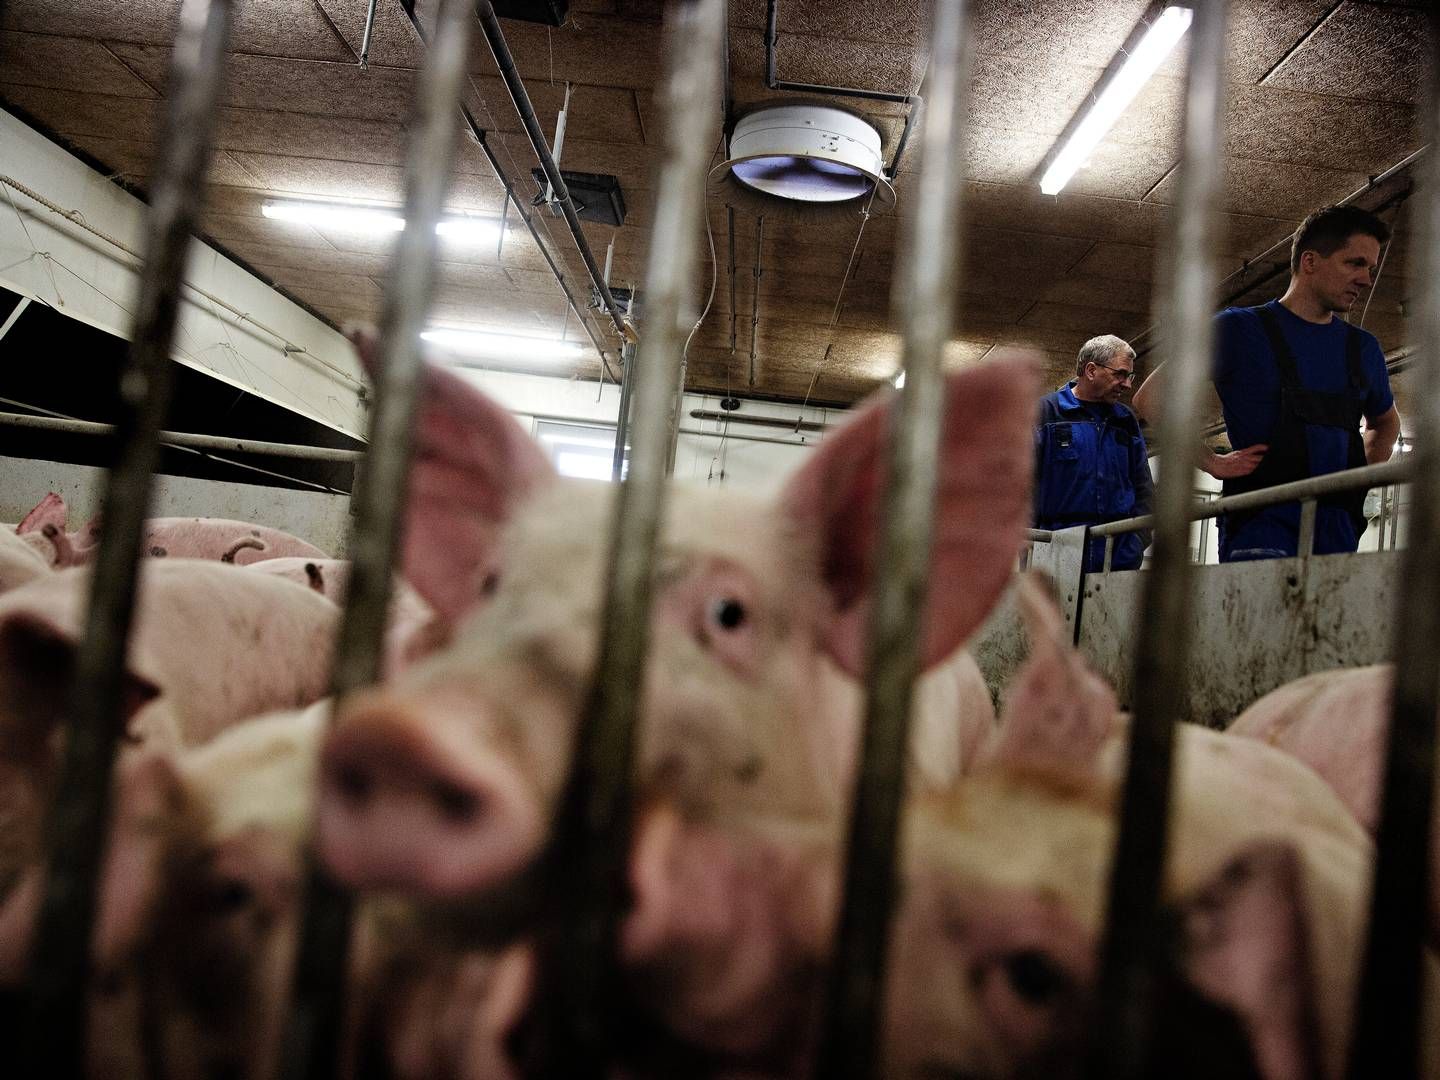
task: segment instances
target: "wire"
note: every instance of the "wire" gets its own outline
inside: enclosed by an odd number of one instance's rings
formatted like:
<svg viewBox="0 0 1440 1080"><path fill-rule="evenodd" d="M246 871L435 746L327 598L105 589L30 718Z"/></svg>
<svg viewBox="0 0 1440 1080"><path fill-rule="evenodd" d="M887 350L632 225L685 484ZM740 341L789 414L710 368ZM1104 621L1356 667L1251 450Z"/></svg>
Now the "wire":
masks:
<svg viewBox="0 0 1440 1080"><path fill-rule="evenodd" d="M1387 240L1379 261L1374 279L1367 295L1361 317L1357 326L1363 328L1369 307L1379 283L1394 236L1392 231L1391 237Z"/></svg>
<svg viewBox="0 0 1440 1080"><path fill-rule="evenodd" d="M710 289L706 304L700 315L686 339L682 351L682 358L688 358L688 350L693 338L710 311L715 295L718 277L718 265L712 227L707 208L705 214L712 270Z"/></svg>

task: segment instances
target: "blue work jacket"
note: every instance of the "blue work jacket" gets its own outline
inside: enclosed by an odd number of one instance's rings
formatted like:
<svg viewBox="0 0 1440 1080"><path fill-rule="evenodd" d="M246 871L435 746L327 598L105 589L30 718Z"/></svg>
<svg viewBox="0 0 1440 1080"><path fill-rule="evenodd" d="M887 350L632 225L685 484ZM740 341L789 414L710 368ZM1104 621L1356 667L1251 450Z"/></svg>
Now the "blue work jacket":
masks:
<svg viewBox="0 0 1440 1080"><path fill-rule="evenodd" d="M1124 405L1100 405L1097 415L1074 395L1074 381L1041 399L1037 422L1034 497L1034 527L1053 530L1079 525L1091 525L1151 513L1153 488L1144 438L1135 415ZM1150 538L1148 533L1129 533L1116 538L1112 559L1112 569L1137 569ZM1099 571L1103 566L1104 538L1092 541L1087 552L1086 571Z"/></svg>

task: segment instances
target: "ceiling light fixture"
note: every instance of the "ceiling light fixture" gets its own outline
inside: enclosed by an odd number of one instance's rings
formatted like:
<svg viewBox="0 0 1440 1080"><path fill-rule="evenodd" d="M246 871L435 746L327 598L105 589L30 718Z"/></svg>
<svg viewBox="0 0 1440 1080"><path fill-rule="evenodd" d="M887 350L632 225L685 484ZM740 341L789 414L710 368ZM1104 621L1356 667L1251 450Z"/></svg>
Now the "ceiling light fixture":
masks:
<svg viewBox="0 0 1440 1080"><path fill-rule="evenodd" d="M262 214L269 219L288 221L320 227L376 234L397 233L404 228L404 217L394 208L335 202L295 200L273 200L262 203ZM436 233L445 238L478 245L495 243L499 236L500 223L498 218L481 215L451 214L437 222Z"/></svg>
<svg viewBox="0 0 1440 1080"><path fill-rule="evenodd" d="M845 202L875 193L877 201L886 206L894 202L894 189L884 175L879 133L871 124L844 110L817 103L761 107L738 120L729 139L729 158L711 171L711 179L729 172L740 184L774 197L813 204Z"/></svg>
<svg viewBox="0 0 1440 1080"><path fill-rule="evenodd" d="M579 359L585 350L581 343L495 331L454 327L437 327L422 332L421 339L464 357L508 361L558 361Z"/></svg>
<svg viewBox="0 0 1440 1080"><path fill-rule="evenodd" d="M1124 62L1103 87L1042 176L1039 187L1044 194L1053 195L1062 190L1185 34L1192 20L1192 11L1186 7L1169 5L1149 27Z"/></svg>

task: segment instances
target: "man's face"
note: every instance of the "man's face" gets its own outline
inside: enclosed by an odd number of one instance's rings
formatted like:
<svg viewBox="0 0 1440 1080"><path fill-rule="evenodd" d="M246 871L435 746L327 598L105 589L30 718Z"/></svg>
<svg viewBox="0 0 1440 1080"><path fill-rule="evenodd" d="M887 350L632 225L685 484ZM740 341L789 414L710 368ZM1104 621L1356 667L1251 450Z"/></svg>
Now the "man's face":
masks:
<svg viewBox="0 0 1440 1080"><path fill-rule="evenodd" d="M1308 280L1313 293L1327 311L1342 314L1348 312L1362 293L1372 285L1380 253L1380 242L1369 235L1356 234L1350 237L1342 246L1329 256L1324 256L1312 250L1302 253L1302 265L1310 270Z"/></svg>
<svg viewBox="0 0 1440 1080"><path fill-rule="evenodd" d="M1089 366L1095 390L1101 400L1112 404L1118 402L1126 390L1132 383L1134 375L1134 361L1126 354L1122 352L1113 355L1102 364L1093 364Z"/></svg>

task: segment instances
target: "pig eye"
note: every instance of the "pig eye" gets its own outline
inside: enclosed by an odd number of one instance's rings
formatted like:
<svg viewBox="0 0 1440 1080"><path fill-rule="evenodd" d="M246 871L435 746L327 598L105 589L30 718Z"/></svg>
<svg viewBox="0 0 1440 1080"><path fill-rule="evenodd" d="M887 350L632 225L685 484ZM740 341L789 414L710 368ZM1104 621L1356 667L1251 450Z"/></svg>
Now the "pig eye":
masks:
<svg viewBox="0 0 1440 1080"><path fill-rule="evenodd" d="M1008 955L1003 962L1003 970L1012 989L1020 999L1030 1005L1041 1006L1049 1005L1070 988L1071 980L1061 968L1041 952L1034 950L1023 950Z"/></svg>
<svg viewBox="0 0 1440 1080"><path fill-rule="evenodd" d="M729 597L724 597L712 601L710 605L709 616L714 625L726 630L736 630L745 624L748 618L748 613L744 605L739 601Z"/></svg>

